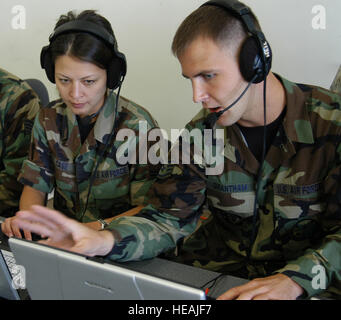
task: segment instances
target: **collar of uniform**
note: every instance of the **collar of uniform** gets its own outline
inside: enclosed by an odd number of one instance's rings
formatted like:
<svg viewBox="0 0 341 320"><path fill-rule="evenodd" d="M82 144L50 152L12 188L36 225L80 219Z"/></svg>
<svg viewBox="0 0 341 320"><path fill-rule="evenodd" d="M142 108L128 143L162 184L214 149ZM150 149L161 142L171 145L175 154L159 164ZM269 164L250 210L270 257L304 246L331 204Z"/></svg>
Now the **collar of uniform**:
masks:
<svg viewBox="0 0 341 320"><path fill-rule="evenodd" d="M289 157L296 152L293 143L294 142L313 144L314 140L311 125L307 108L305 106L306 97L304 92L295 84L277 75L276 76L281 82L285 90L287 108L283 123L283 129L281 132L285 135L280 137L282 153L274 152L274 149L270 147L266 159L272 159L271 163L276 162L280 163L281 157L285 156ZM248 149L246 143L240 143L243 137L239 129L236 124L229 127L223 127L217 124L216 123L215 129L225 129L225 137L224 156L233 162L239 165L250 172L254 173L258 172L259 163L254 157Z"/></svg>
<svg viewBox="0 0 341 320"><path fill-rule="evenodd" d="M105 143L104 138L109 136L111 133L113 129L115 121L116 115L115 116L116 105L115 107L116 101L116 94L108 89L107 92L107 97L104 105L98 116L98 118L94 127L94 136L96 140L102 143ZM118 114L120 110L117 110L117 114Z"/></svg>
<svg viewBox="0 0 341 320"><path fill-rule="evenodd" d="M224 156L231 161L237 165L254 174L257 174L259 165L258 160L254 156L249 148L248 149L247 143L240 130L238 126L235 124L231 126L221 126L217 124L215 129L223 129L225 137L224 152Z"/></svg>
<svg viewBox="0 0 341 320"><path fill-rule="evenodd" d="M227 126L223 126L215 123L212 130L224 130L224 143L223 156L240 166L253 173L256 173L259 165L256 159L248 148L246 143L240 143L244 140L237 125ZM205 126L205 121L210 112L209 110L202 108L197 114L186 126L187 130L191 130L194 128L198 128L202 131L207 128ZM244 157L243 155L248 155ZM212 134L215 136L215 133Z"/></svg>
<svg viewBox="0 0 341 320"><path fill-rule="evenodd" d="M68 145L69 135L70 134L71 134L73 129L75 126L77 122L76 116L75 115L70 108L67 107L65 103L63 103L63 107L65 108L65 112L66 116L63 117L63 123L62 128L67 128L67 130L63 130L62 133L62 140L65 145ZM80 141L80 137L79 140L79 145L81 144Z"/></svg>
<svg viewBox="0 0 341 320"><path fill-rule="evenodd" d="M289 141L294 142L309 144L313 144L314 142L313 131L311 125L310 119L306 105L306 94L296 84L291 82L280 76L275 74L276 76L281 82L285 90L286 100L286 107L287 105L286 115L283 122L283 127Z"/></svg>
<svg viewBox="0 0 341 320"><path fill-rule="evenodd" d="M112 94L108 88L107 93L107 97L105 103L97 117L96 123L94 127L94 138L101 143L104 143L104 137L110 135L114 125L115 119L115 114L116 94L112 92ZM68 109L64 103L66 115L63 119L64 122L63 125L64 128L68 128L67 130L63 130L62 135L62 140L66 145L69 138L69 132L70 134L77 123L77 119L75 115L69 107ZM117 113L120 111L119 109Z"/></svg>

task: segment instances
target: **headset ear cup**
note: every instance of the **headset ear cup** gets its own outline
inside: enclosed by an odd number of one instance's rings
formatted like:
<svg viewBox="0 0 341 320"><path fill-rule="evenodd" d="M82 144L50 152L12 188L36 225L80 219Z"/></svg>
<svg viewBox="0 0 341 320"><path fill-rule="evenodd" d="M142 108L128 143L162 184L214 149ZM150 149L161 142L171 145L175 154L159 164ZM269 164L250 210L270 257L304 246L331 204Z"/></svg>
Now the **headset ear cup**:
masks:
<svg viewBox="0 0 341 320"><path fill-rule="evenodd" d="M114 90L121 84L122 77L124 77L126 73L126 63L125 59L123 59L115 57L112 61L108 69L107 74L107 87Z"/></svg>
<svg viewBox="0 0 341 320"><path fill-rule="evenodd" d="M117 60L118 59L113 59L107 71L107 87L114 90L118 87L120 78L120 74L118 68L119 68L119 64Z"/></svg>
<svg viewBox="0 0 341 320"><path fill-rule="evenodd" d="M250 82L255 75L258 75L252 83L258 83L264 80L264 66L260 54L260 50L257 41L254 37L248 37L244 42L241 49L239 57L239 62L240 70L242 75L246 81Z"/></svg>
<svg viewBox="0 0 341 320"><path fill-rule="evenodd" d="M53 83L55 83L54 70L54 64L53 64L49 48L49 46L45 46L47 47L43 47L40 58L41 66L45 71L48 79Z"/></svg>

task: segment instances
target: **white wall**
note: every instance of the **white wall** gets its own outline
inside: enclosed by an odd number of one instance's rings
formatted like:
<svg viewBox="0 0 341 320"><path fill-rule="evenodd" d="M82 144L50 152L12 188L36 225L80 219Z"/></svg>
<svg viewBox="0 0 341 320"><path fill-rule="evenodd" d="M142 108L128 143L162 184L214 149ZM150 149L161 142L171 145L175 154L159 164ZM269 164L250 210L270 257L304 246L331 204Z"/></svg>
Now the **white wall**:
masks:
<svg viewBox="0 0 341 320"><path fill-rule="evenodd" d="M149 109L162 127L168 130L172 128L182 128L201 107L192 103L192 95L190 83L181 77L180 65L172 55L170 49L172 38L178 26L187 15L205 1L201 0L62 0L55 1L46 0L0 0L0 66L23 78L33 77L41 80L47 85L51 98L58 98L54 85L49 83L39 64L40 49L48 43L48 37L60 15L70 10L96 9L111 22L117 38L120 50L126 55L128 63L128 72L121 94ZM244 2L253 8L273 49L273 70L294 81L316 84L329 88L341 62L341 0L245 0ZM317 14L311 12L315 5L322 5L326 11L326 29L314 29L312 23ZM14 5L22 5L26 11L26 29L14 29L13 24L16 20L17 14L12 12Z"/></svg>

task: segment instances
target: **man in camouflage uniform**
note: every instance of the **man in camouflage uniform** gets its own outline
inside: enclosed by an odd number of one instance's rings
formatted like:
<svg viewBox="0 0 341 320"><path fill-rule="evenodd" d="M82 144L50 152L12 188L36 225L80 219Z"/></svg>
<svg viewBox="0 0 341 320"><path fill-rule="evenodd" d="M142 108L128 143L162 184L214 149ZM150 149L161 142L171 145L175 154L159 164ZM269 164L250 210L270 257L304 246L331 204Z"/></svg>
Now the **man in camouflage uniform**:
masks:
<svg viewBox="0 0 341 320"><path fill-rule="evenodd" d="M107 100L97 117L91 118L92 126L88 123L84 125L90 131L83 142L81 140L79 120L73 112L60 100L55 101L48 107L41 110L34 124L32 138L32 145L28 159L24 163L18 181L46 194L54 191L53 207L80 221L87 222L109 218L128 210L134 206L145 204L145 194L149 189L152 182L153 166L147 163L143 164L121 164L120 159L117 159L117 152L120 148L124 151L129 150L123 146L128 142L117 140L117 132L124 129L130 129L136 138L132 143L136 143L136 148L139 152L138 142L140 125L144 123L145 135L149 130L157 126L156 122L144 108L122 97L119 98L117 116L115 112L116 95L109 90ZM156 174L159 167L155 166Z"/></svg>
<svg viewBox="0 0 341 320"><path fill-rule="evenodd" d="M40 107L40 103L38 97L24 81L4 70L0 68L0 150L1 154L0 165L0 215L4 217L9 217L15 214L19 207L19 201L23 186L16 180L20 170L23 162L27 157L29 146L32 126L34 118Z"/></svg>
<svg viewBox="0 0 341 320"><path fill-rule="evenodd" d="M266 155L261 167L258 143L262 146L263 120L263 83L252 84L243 98L231 109L220 116L214 128L224 130L223 159L223 172L215 175L207 175L207 165L194 162L196 154L192 153L191 164L165 165L161 170L151 190L148 205L135 217L122 217L110 223L107 231L95 233L55 212L49 211L41 207L18 214L18 225L49 236L48 244L90 255L105 255L113 260L126 261L148 259L179 245L176 260L211 270L253 279L245 285L231 289L222 295L220 299L293 299L327 293L340 298L341 286L340 260L341 244L341 188L341 97L324 89L309 85L298 85L270 72L267 77L267 116ZM173 49L180 61L183 75L191 80L193 88L193 98L195 102L201 102L204 109L185 127L190 131L194 128L205 129L207 116L211 111L216 112L235 101L247 84L241 77L236 57L243 37L234 37L241 29L235 30L228 44L222 44L207 33L199 33L180 52L174 49L174 44L185 32L181 26L173 42ZM192 14L202 16L196 24L186 19L188 28L199 30L200 24L215 22L221 26L227 14L218 8L202 7ZM207 206L211 214L194 233L203 210ZM68 229L63 229L64 237L74 240L67 244L60 241L61 225ZM194 150L195 144L192 138L190 152Z"/></svg>
<svg viewBox="0 0 341 320"><path fill-rule="evenodd" d="M258 163L250 150L246 148L241 131L237 124L227 127L217 125L217 129L224 129L226 136L224 151L224 173L218 176L206 175L204 168L195 164L179 166L171 165L163 167L152 189L149 206L145 208L134 218L121 218L110 225L115 237L115 245L110 254L111 259L122 261L148 259L175 245L177 241L193 231L206 201L211 214L180 248L176 260L211 270L251 279L278 273L288 276L304 288L306 297L322 293L321 288L313 288L312 282L317 273L313 266L322 266L325 271L325 286L337 295L341 294L340 289L340 198L341 160L341 97L321 88L305 85L298 85L278 76L284 88L287 101L285 117L268 152L262 169L260 189L257 200L259 207L254 221L253 210ZM185 127L190 131L194 128L204 129L208 110L203 110Z"/></svg>

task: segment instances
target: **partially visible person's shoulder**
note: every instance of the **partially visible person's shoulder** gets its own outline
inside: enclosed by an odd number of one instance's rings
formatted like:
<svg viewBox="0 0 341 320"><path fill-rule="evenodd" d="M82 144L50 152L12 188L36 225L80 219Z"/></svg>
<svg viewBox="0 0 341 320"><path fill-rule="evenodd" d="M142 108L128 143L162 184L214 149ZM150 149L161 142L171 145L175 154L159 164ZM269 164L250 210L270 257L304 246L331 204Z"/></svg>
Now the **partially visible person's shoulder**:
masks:
<svg viewBox="0 0 341 320"><path fill-rule="evenodd" d="M341 95L337 93L322 87L314 85L301 84L297 84L300 89L304 92L308 94L308 98L307 102L311 105L312 108L323 108L327 110L341 110Z"/></svg>
<svg viewBox="0 0 341 320"><path fill-rule="evenodd" d="M335 137L341 134L341 95L337 93L319 86L302 84L298 84L299 88L306 94L306 106L309 113L310 120L312 125L314 129L315 135L319 136L323 136L327 134L335 136Z"/></svg>
<svg viewBox="0 0 341 320"><path fill-rule="evenodd" d="M9 72L4 69L0 68L0 90L2 94L6 94L6 92L10 94L14 94L11 92L16 91L20 93L21 93L28 90L32 91L31 87L23 80L21 79L17 76Z"/></svg>
<svg viewBox="0 0 341 320"><path fill-rule="evenodd" d="M40 108L40 102L38 96L28 84L20 78L5 70L0 68L0 109L2 113L9 115L14 115L15 113L17 119L22 118L25 122L25 120L30 121L35 117Z"/></svg>

